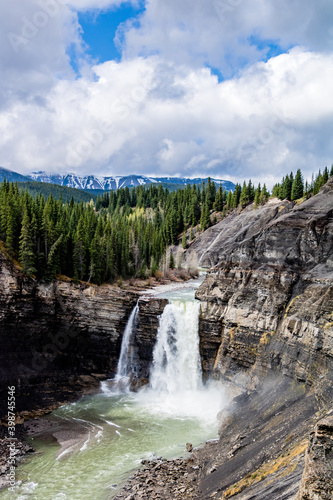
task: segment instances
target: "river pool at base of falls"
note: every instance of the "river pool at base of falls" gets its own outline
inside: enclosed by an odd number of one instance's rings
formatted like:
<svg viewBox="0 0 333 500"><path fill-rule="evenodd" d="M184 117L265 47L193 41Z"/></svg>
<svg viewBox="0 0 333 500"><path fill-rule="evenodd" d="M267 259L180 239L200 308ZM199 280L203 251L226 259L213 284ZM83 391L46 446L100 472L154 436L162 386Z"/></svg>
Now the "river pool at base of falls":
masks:
<svg viewBox="0 0 333 500"><path fill-rule="evenodd" d="M206 385L202 385L198 340L198 324L199 304L194 299L197 282L192 286L157 296L169 298L169 303L161 317L154 354L150 385L135 393L127 391L121 392L115 388L112 381L101 382L101 393L81 398L78 402L60 407L45 419L45 429L29 440L37 452L23 462L17 469L15 491L3 490L0 494L0 499L35 500L103 500L112 499L119 488L144 459L187 457L186 443L191 442L194 447L217 437L218 429L217 413L228 403L226 393L220 383L211 381Z"/></svg>

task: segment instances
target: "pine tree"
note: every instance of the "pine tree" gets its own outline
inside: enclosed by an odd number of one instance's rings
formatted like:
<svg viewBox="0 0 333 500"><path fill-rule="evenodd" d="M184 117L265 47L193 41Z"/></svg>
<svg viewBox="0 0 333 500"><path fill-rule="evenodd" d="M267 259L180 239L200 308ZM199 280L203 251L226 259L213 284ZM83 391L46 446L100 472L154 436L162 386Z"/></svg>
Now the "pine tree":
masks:
<svg viewBox="0 0 333 500"><path fill-rule="evenodd" d="M185 249L187 248L187 242L186 231L185 229L182 237L182 248Z"/></svg>
<svg viewBox="0 0 333 500"><path fill-rule="evenodd" d="M22 223L22 227L20 236L19 241L19 260L23 268L23 272L29 275L35 274L37 271L35 265L35 255L33 245L31 230L30 222L28 214L27 208L25 208Z"/></svg>
<svg viewBox="0 0 333 500"><path fill-rule="evenodd" d="M266 187L266 185L265 183L261 191L259 201L261 205L264 205L267 201L269 198L269 193Z"/></svg>
<svg viewBox="0 0 333 500"><path fill-rule="evenodd" d="M227 197L226 206L227 207L225 207L227 211L231 209L233 205L233 194L231 190L228 193Z"/></svg>
<svg viewBox="0 0 333 500"><path fill-rule="evenodd" d="M213 207L215 211L220 212L223 210L223 190L221 184L220 184L219 188L216 194L215 199L213 206Z"/></svg>
<svg viewBox="0 0 333 500"><path fill-rule="evenodd" d="M290 201L291 199L291 193L293 181L289 176L290 175L287 175L284 180L282 187L282 199L286 199Z"/></svg>
<svg viewBox="0 0 333 500"><path fill-rule="evenodd" d="M74 268L73 271L73 275L75 279L84 280L86 261L85 236L83 215L81 216L78 225L74 238L73 259Z"/></svg>
<svg viewBox="0 0 333 500"><path fill-rule="evenodd" d="M248 202L252 202L254 199L255 194L255 190L253 185L250 179L247 187L248 201Z"/></svg>
<svg viewBox="0 0 333 500"><path fill-rule="evenodd" d="M60 249L63 237L62 233L58 239L54 242L50 249L48 257L47 264L46 279L50 280L50 281L54 279L59 269L60 262Z"/></svg>
<svg viewBox="0 0 333 500"><path fill-rule="evenodd" d="M237 183L235 187L235 189L233 193L233 199L232 206L235 208L237 208L239 204L240 197L242 189L240 185L240 184Z"/></svg>
<svg viewBox="0 0 333 500"><path fill-rule="evenodd" d="M248 189L246 185L245 181L244 181L242 190L240 196L240 201L239 203L243 208L248 204L249 200L248 193Z"/></svg>
<svg viewBox="0 0 333 500"><path fill-rule="evenodd" d="M255 191L254 204L254 208L257 208L259 206L260 200L261 189L260 182L256 190Z"/></svg>
<svg viewBox="0 0 333 500"><path fill-rule="evenodd" d="M295 177L292 184L291 192L290 197L291 201L294 201L303 197L304 189L304 185L302 176L301 171L302 170L298 169Z"/></svg>
<svg viewBox="0 0 333 500"><path fill-rule="evenodd" d="M278 183L273 186L272 195L274 197L280 198L281 187L282 186Z"/></svg>
<svg viewBox="0 0 333 500"><path fill-rule="evenodd" d="M206 230L211 225L210 212L207 201L205 202L202 208L202 210L200 222L201 230Z"/></svg>
<svg viewBox="0 0 333 500"><path fill-rule="evenodd" d="M92 281L93 283L100 284L102 283L102 271L103 257L101 243L101 238L96 233L91 243L89 251L90 257L89 273L88 282Z"/></svg>
<svg viewBox="0 0 333 500"><path fill-rule="evenodd" d="M170 252L170 256L169 267L170 269L174 269L175 267L175 262L174 257L172 252Z"/></svg>

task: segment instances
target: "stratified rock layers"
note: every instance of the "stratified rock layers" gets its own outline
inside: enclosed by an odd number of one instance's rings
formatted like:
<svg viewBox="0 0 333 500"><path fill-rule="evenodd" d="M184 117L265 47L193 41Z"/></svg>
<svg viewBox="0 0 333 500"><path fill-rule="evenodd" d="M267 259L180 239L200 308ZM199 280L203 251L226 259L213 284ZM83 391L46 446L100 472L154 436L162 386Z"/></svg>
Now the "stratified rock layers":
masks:
<svg viewBox="0 0 333 500"><path fill-rule="evenodd" d="M217 378L233 381L250 391L251 397L248 402L243 397L235 407L234 412L221 428L221 445L230 459L221 454L220 460L214 459L217 472L213 474L203 473L201 479L201 493L204 497L221 498L233 497L239 499L292 499L297 492L301 481L303 441L307 436L316 420L331 408L333 396L333 178L319 194L297 206L284 202L273 201L267 206L258 209L252 226L249 208L234 218L236 222L233 235L232 219L220 222L220 234L204 236L205 252L201 248L199 239L191 252L197 252L198 262L209 262L214 264L196 295L201 301L200 344L204 372ZM280 480L278 475L267 482L263 465L264 461L274 464L284 463L281 453L286 441L282 423L288 420L288 410L294 419L289 431L289 454L297 450L298 466L284 468ZM313 484L319 485L315 494L303 488L302 499L327 499L325 481L316 476L316 467L308 474ZM243 440L237 459L233 458L232 434L238 432L248 433L251 426L254 445ZM266 445L273 432L275 449ZM260 397L265 392L265 411ZM283 377L294 385L284 386ZM260 423L261 418L268 422L263 429ZM270 379L272 386L270 391L265 390ZM244 412L244 422L237 413ZM252 456L251 466L245 461ZM310 451L307 460L311 469ZM259 472L263 480L258 482ZM214 462L207 460L209 467Z"/></svg>
<svg viewBox="0 0 333 500"><path fill-rule="evenodd" d="M311 435L309 446L306 453L305 460L305 467L299 492L296 500L329 500L333 498L333 415L321 420L316 424L314 432Z"/></svg>
<svg viewBox="0 0 333 500"><path fill-rule="evenodd" d="M272 371L277 371L309 385L332 372L333 345L333 180L325 186L319 195L295 207L289 206L289 211L279 216L279 207L284 207L281 201L272 213L272 207L262 207L264 224L258 227L257 232L238 242L236 236L232 246L229 227L228 249L220 251L218 257L204 257L217 262L197 292L197 296L201 301L201 316L200 323L201 349L204 370L217 376L232 377L245 372L254 379ZM245 212L243 227L248 227L249 212ZM242 226L240 213L237 226ZM267 212L273 217L267 221ZM214 252L214 245L208 252Z"/></svg>

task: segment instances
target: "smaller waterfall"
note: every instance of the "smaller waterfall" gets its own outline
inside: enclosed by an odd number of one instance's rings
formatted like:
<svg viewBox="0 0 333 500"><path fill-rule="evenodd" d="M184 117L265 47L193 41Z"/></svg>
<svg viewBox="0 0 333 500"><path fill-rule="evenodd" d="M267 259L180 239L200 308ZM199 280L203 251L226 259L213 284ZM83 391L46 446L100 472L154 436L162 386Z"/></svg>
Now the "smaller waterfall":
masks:
<svg viewBox="0 0 333 500"><path fill-rule="evenodd" d="M202 386L202 377L199 350L198 322L200 306L199 301L190 300L192 301L171 300L166 306L160 319L160 323L157 335L157 340L153 354L153 362L150 379L150 385L153 390L160 391L165 391L169 393L178 393L184 391L194 391L199 390Z"/></svg>
<svg viewBox="0 0 333 500"><path fill-rule="evenodd" d="M132 311L126 325L123 336L119 360L118 362L117 373L115 379L116 382L123 380L127 386L129 382L129 377L135 370L131 353L131 343L135 329L137 317L139 310L139 305L137 301L136 305Z"/></svg>

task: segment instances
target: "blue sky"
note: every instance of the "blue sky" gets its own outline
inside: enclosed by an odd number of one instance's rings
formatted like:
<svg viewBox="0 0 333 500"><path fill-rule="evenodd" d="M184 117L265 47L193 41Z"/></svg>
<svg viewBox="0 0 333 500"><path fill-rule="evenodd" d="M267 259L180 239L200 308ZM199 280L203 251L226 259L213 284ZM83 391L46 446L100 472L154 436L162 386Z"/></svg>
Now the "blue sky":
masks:
<svg viewBox="0 0 333 500"><path fill-rule="evenodd" d="M135 7L127 2L119 7L101 11L91 10L84 12L78 13L78 17L79 23L82 29L82 38L86 45L86 53L90 55L92 59L101 63L111 60L120 60L122 55L121 50L115 42L116 33L121 24L131 20L138 22L138 18L144 11L144 6L139 6Z"/></svg>
<svg viewBox="0 0 333 500"><path fill-rule="evenodd" d="M52 0L17 0L0 5L0 165L24 174L36 170L67 173L106 175L142 174L156 176L212 177L240 181L247 179L272 185L288 172L302 168L305 176L333 162L333 0L254 0L248 1L207 0Z"/></svg>

